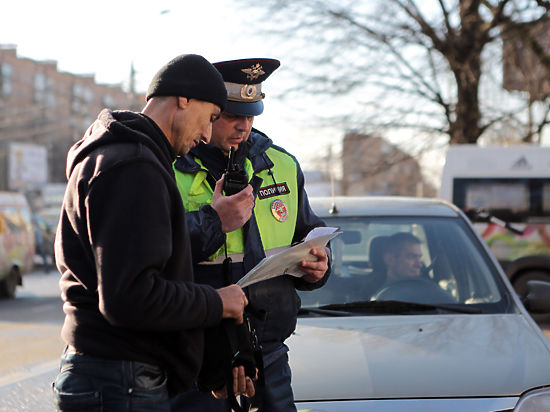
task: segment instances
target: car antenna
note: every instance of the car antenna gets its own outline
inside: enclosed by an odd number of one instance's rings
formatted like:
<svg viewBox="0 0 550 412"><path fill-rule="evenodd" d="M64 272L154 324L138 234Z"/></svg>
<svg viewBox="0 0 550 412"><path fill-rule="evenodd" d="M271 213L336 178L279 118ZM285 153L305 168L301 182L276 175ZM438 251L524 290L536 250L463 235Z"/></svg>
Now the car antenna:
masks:
<svg viewBox="0 0 550 412"><path fill-rule="evenodd" d="M335 190L334 177L333 168L331 167L332 163L332 145L329 146L329 151L328 155L329 159L328 164L328 168L331 186L331 191L332 205L330 209L329 210L329 214L333 215L334 214L338 214L338 210L336 206L335 197Z"/></svg>

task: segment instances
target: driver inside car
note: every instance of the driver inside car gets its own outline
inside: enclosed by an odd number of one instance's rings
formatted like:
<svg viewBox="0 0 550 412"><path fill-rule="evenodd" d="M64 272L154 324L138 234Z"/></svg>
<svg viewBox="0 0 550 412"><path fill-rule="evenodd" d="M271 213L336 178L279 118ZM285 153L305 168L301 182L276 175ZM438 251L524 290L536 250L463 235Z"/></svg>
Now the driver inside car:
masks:
<svg viewBox="0 0 550 412"><path fill-rule="evenodd" d="M401 279L417 279L422 277L422 272L425 267L422 261L421 240L413 234L406 232L399 232L389 236L379 236L371 241L370 248L370 258L372 262L373 272L370 284L368 288L371 299L377 299L379 292L383 290L389 285Z"/></svg>
<svg viewBox="0 0 550 412"><path fill-rule="evenodd" d="M421 240L413 234L406 232L398 232L383 240L379 254L382 258L384 266L377 276L379 286L370 300L392 300L422 303L454 303L454 298L427 275L432 266L426 267L422 261Z"/></svg>
<svg viewBox="0 0 550 412"><path fill-rule="evenodd" d="M419 277L424 266L421 260L422 256L421 245L420 239L410 233L400 232L389 237L386 243L387 247L383 257L386 268L386 282L408 277Z"/></svg>

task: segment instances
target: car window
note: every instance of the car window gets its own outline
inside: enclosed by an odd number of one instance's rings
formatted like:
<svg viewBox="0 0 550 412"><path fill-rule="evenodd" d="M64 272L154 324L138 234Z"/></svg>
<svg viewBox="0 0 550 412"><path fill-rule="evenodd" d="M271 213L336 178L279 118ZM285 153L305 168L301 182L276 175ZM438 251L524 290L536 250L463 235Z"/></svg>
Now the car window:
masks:
<svg viewBox="0 0 550 412"><path fill-rule="evenodd" d="M423 217L407 218L357 217L333 217L325 219L326 225L339 227L343 233L331 241L333 260L332 274L325 286L312 292L299 292L303 307L312 307L370 301L395 301L480 307L484 312L501 311L508 307L509 301L506 291L491 260L487 256L481 244L464 222L456 218Z"/></svg>
<svg viewBox="0 0 550 412"><path fill-rule="evenodd" d="M17 208L9 206L5 206L1 208L8 227L11 233L19 233L24 226L25 228L25 221L19 210Z"/></svg>

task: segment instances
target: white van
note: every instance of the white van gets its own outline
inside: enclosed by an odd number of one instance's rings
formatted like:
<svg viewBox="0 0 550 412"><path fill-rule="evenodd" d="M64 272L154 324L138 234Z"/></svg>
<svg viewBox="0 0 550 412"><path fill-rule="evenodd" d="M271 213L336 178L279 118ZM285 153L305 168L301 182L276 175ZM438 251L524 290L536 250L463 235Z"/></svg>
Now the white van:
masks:
<svg viewBox="0 0 550 412"><path fill-rule="evenodd" d="M550 148L531 145L520 145L504 147L480 147L476 145L455 145L448 149L445 165L443 171L439 197L455 204L467 213L476 225L474 225L499 261L518 293L523 294L528 280L541 280L550 281Z"/></svg>
<svg viewBox="0 0 550 412"><path fill-rule="evenodd" d="M0 298L14 298L17 285L22 285L22 276L28 272L32 271L35 251L35 240L31 217L31 211L26 199L22 194L14 192L0 192Z"/></svg>

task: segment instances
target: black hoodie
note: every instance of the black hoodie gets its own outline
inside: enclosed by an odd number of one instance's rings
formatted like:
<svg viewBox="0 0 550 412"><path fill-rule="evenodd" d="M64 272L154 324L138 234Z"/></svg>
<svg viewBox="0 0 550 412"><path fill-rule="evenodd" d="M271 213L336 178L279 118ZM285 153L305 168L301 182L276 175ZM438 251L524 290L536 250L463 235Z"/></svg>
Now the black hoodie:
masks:
<svg viewBox="0 0 550 412"><path fill-rule="evenodd" d="M222 301L212 287L193 283L191 252L183 205L173 176L172 163L175 157L173 150L159 127L145 115L131 112L103 110L82 139L73 146L68 154L67 173L68 182L56 238L55 252L57 265L62 275L60 281L65 319L62 331L63 339L82 353L104 358L142 361L160 365L168 371L168 388L172 394L186 390L198 372L203 351L202 328L218 324L222 315Z"/></svg>

